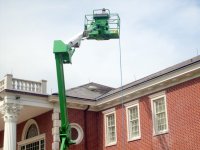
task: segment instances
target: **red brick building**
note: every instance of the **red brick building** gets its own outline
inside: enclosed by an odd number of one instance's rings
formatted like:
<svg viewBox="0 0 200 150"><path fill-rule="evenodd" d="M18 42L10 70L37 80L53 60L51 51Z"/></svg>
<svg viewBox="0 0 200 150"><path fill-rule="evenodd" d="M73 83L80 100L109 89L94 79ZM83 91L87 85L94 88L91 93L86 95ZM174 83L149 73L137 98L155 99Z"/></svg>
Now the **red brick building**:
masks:
<svg viewBox="0 0 200 150"><path fill-rule="evenodd" d="M67 100L69 117L72 127L72 137L77 144L70 146L70 150L163 150L196 150L200 149L200 56L196 57L153 74L116 89L95 83L91 83L67 90ZM0 121L0 147L14 139L16 144L16 148L22 150L28 149L49 150L59 150L59 128L60 124L58 98L56 93L51 95L46 93L46 81L43 80L38 82L18 79L12 77L12 75L7 75L0 82L0 105L3 118Z"/></svg>

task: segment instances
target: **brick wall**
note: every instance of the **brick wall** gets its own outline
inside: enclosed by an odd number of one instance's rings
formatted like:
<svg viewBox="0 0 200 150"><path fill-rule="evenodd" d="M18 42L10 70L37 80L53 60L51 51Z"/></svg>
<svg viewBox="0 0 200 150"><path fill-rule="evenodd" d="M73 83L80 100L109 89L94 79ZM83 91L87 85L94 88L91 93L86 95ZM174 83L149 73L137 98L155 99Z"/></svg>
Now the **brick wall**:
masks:
<svg viewBox="0 0 200 150"><path fill-rule="evenodd" d="M139 100L140 112L141 137L141 139L129 142L127 142L127 131L126 120L124 120L122 128L122 109L120 105L116 107L117 135L117 144L113 146L105 147L104 123L103 116L101 112L99 113L98 124L99 125L98 130L99 140L98 144L99 150L130 150L134 149L141 150L166 150L170 149L175 150L195 150L200 149L200 78L198 78L175 86L166 90L166 91L168 118L169 132L161 135L153 136L152 116L151 109L151 102L148 96L141 97ZM123 113L125 114L125 110Z"/></svg>
<svg viewBox="0 0 200 150"><path fill-rule="evenodd" d="M52 139L52 131L51 133L52 129L52 111L48 111L50 112L47 112L36 117L32 118L33 119L37 122L40 132L40 134L41 134L45 133L46 137L46 148L47 150L51 150L51 145L53 140ZM21 141L22 135L23 130L25 125L27 121L26 121L24 122L23 122L17 125L17 142Z"/></svg>
<svg viewBox="0 0 200 150"><path fill-rule="evenodd" d="M174 148L172 149L188 149L193 150L200 149L200 78L197 79L193 80L192 80L188 82L181 84L167 90L168 105L169 123L169 130L170 128L169 135L170 140L169 142L169 146Z"/></svg>
<svg viewBox="0 0 200 150"><path fill-rule="evenodd" d="M95 150L97 147L97 139L98 135L96 134L97 132L97 127L98 129L97 122L97 113L95 112L87 111L86 118L87 127L86 131L88 132L84 133L84 137L81 143L77 145L72 145L70 146L70 150L85 150L85 145L86 143L89 150ZM77 123L82 127L83 131L85 130L84 119L84 110L68 109L69 115L69 119L71 123ZM85 136L87 136L87 144L86 141L85 140Z"/></svg>
<svg viewBox="0 0 200 150"><path fill-rule="evenodd" d="M83 129L84 131L84 112L83 110L69 109L68 110L68 111L70 123L78 123ZM84 141L85 143L84 139L80 144L76 145L72 145L70 146L70 150L84 150Z"/></svg>
<svg viewBox="0 0 200 150"><path fill-rule="evenodd" d="M4 131L0 131L0 148L4 147L3 146L3 143Z"/></svg>
<svg viewBox="0 0 200 150"><path fill-rule="evenodd" d="M87 126L86 132L87 130L87 132L85 136L87 136L87 144L88 150L93 150L97 149L98 143L98 139L97 141L98 137L97 130L98 130L97 117L97 113L95 112L88 112L87 115L87 119L86 121L88 125Z"/></svg>

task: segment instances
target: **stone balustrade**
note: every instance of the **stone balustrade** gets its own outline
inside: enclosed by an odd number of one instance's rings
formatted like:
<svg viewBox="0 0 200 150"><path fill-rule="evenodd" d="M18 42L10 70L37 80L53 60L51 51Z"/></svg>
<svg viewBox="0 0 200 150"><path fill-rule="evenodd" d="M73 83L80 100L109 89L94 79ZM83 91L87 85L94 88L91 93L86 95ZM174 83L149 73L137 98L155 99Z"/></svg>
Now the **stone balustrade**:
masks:
<svg viewBox="0 0 200 150"><path fill-rule="evenodd" d="M37 81L33 81L21 79L13 78L13 75L9 74L8 74L4 77L4 79L0 81L0 91L3 91L5 89L10 89L20 91L22 91L34 93L47 94L47 81L45 80Z"/></svg>
<svg viewBox="0 0 200 150"><path fill-rule="evenodd" d="M4 88L4 80L1 80L0 83L0 90L1 92Z"/></svg>

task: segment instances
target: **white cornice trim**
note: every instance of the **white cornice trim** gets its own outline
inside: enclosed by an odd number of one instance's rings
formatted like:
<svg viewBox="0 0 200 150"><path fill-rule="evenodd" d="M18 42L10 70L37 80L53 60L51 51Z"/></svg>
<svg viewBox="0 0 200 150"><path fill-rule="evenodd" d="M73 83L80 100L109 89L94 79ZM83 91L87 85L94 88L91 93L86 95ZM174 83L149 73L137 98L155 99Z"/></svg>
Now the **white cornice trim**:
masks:
<svg viewBox="0 0 200 150"><path fill-rule="evenodd" d="M17 103L23 106L31 106L38 107L49 108L53 108L53 104L49 102L47 97L35 97L31 95L31 96L26 95L22 95L14 93L10 93L10 92L6 94L3 101L7 103ZM16 97L19 97L17 100Z"/></svg>
<svg viewBox="0 0 200 150"><path fill-rule="evenodd" d="M171 87L181 83L186 82L195 78L200 77L200 73L199 75L194 77L182 80L178 82L167 84L168 85L158 87L159 85L154 88L150 89L152 90L144 89L140 91L136 91L130 94L132 96L126 95L124 99L124 103L129 102L144 96L147 95L158 92L159 91L164 90ZM105 103L98 106L96 106L96 110L94 111L99 111L104 110L108 108L116 106L120 104L121 104L120 98L116 99L112 100L114 101L109 101L106 103L105 101ZM111 103L111 105L106 104L108 103Z"/></svg>
<svg viewBox="0 0 200 150"><path fill-rule="evenodd" d="M68 103L80 104L93 106L97 105L96 104L95 105L96 101L92 101L91 99L91 101L85 100L81 100L77 98L69 97L66 98L66 99ZM58 101L58 96L56 95L50 95L48 99L50 102L58 102L59 100Z"/></svg>
<svg viewBox="0 0 200 150"><path fill-rule="evenodd" d="M161 91L161 92L150 95L149 96L150 99L154 99L154 98L162 96L166 94L166 91Z"/></svg>
<svg viewBox="0 0 200 150"><path fill-rule="evenodd" d="M139 103L139 100L136 100L129 102L123 105L126 107L128 107Z"/></svg>
<svg viewBox="0 0 200 150"><path fill-rule="evenodd" d="M178 76L174 76L166 79L167 80L163 80L157 81L158 82L152 84L153 81L149 81L150 83L146 83L142 85L139 85L135 87L123 91L124 103L129 103L127 102L133 101L140 98L140 97L151 94L151 93L155 93L158 91L164 91L168 88L187 81L200 77L200 70L199 68L197 69L191 71L193 72L186 72ZM90 108L89 111L101 111L115 106L120 104L121 102L121 95L117 93L118 94L114 94L114 96L104 99L97 101L88 101L80 100L73 98L68 98L68 108L72 108L84 110L89 104ZM58 102L58 98L57 96L53 96L54 102ZM49 99L51 101L52 96L50 96ZM191 75L190 77L188 74L188 73ZM192 74L194 71L194 75ZM166 77L161 77L164 78Z"/></svg>
<svg viewBox="0 0 200 150"><path fill-rule="evenodd" d="M131 88L127 89L124 90L123 95L123 96L131 94L144 89L148 89L148 87L151 91L151 87L156 86L154 85L158 85L164 82L166 82L170 80L174 79L189 73L192 72L199 70L199 77L200 75L200 61L199 63L192 66L189 66L189 68L185 68L178 70L175 72L173 72L169 74L164 75L155 79L153 79L137 86L135 88L135 86ZM121 92L117 92L119 93L116 93L110 96L106 97L103 99L98 101L97 104L97 105L101 105L106 102L116 100L114 99L118 99L122 97ZM186 77L187 79L187 76Z"/></svg>
<svg viewBox="0 0 200 150"><path fill-rule="evenodd" d="M111 108L111 109L106 110L101 113L106 114L107 114L111 113L115 111L115 108Z"/></svg>

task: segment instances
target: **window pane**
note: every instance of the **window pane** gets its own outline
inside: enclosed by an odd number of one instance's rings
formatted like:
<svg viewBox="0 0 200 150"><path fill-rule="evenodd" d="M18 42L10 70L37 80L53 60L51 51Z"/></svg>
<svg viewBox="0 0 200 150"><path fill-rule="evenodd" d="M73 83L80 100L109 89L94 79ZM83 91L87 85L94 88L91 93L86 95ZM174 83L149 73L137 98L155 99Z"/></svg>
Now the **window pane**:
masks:
<svg viewBox="0 0 200 150"><path fill-rule="evenodd" d="M136 105L135 107L129 108L129 112L130 120L131 121L138 118L138 109Z"/></svg>
<svg viewBox="0 0 200 150"><path fill-rule="evenodd" d="M40 146L41 148L41 150L44 150L44 140L41 140Z"/></svg>
<svg viewBox="0 0 200 150"><path fill-rule="evenodd" d="M155 131L159 133L160 132L165 131L167 128L166 114L165 110L166 112L165 108L166 110L165 106L166 108L165 104L165 100L163 96L162 98L160 98L156 100L154 100L154 105L155 117L154 122L155 120Z"/></svg>
<svg viewBox="0 0 200 150"><path fill-rule="evenodd" d="M114 114L109 114L111 115L107 115L107 120L106 118L107 122L107 142L110 143L115 142L116 138L115 127L115 121Z"/></svg>
<svg viewBox="0 0 200 150"><path fill-rule="evenodd" d="M165 115L166 117L165 113L161 113L157 114L157 127L158 131L161 131L166 129L166 119Z"/></svg>
<svg viewBox="0 0 200 150"><path fill-rule="evenodd" d="M165 111L165 107L164 98L160 98L162 99L159 99L155 101L156 113L159 113Z"/></svg>
<svg viewBox="0 0 200 150"><path fill-rule="evenodd" d="M21 150L25 150L25 146L23 146L22 145Z"/></svg>
<svg viewBox="0 0 200 150"><path fill-rule="evenodd" d="M135 138L139 136L139 121L138 117L139 119L138 112L138 106L135 106L128 109L128 111L129 117L128 115L129 121L129 138L131 139Z"/></svg>

